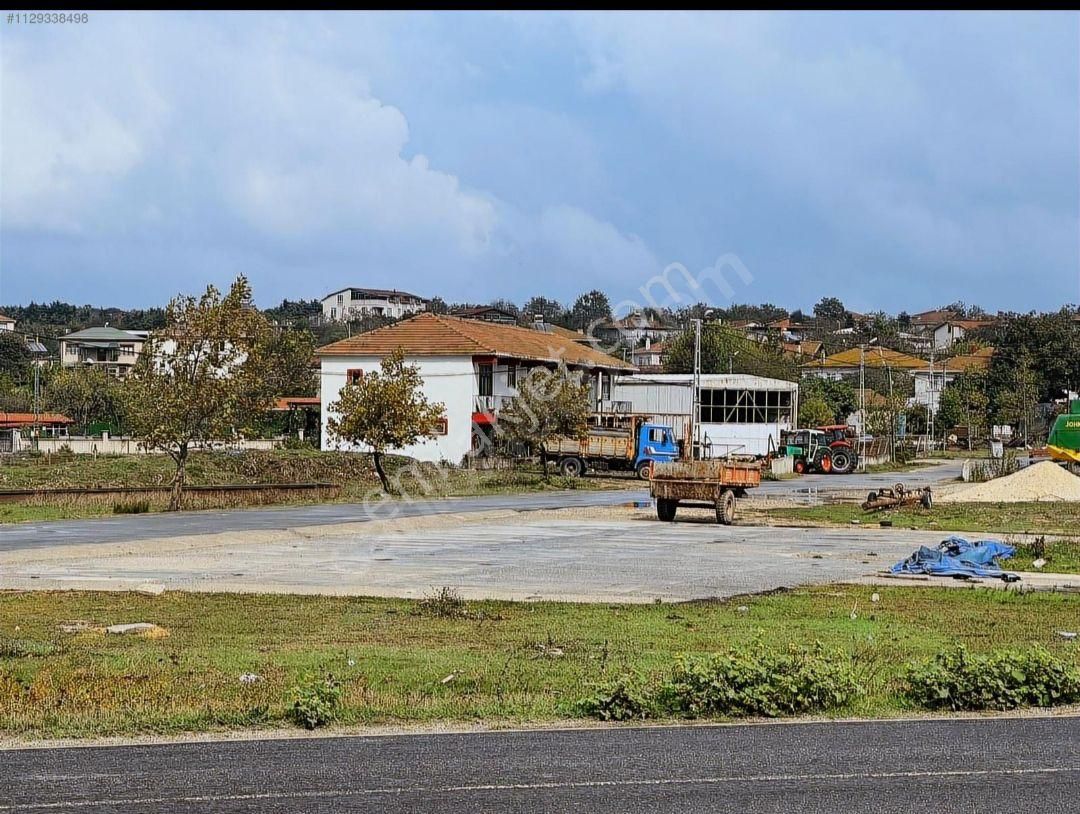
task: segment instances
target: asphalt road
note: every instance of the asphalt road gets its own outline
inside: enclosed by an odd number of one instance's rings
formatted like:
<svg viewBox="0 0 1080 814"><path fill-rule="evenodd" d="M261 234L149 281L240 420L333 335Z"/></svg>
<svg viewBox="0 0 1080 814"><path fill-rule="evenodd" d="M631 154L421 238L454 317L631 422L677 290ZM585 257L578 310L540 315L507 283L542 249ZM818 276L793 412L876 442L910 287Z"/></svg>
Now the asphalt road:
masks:
<svg viewBox="0 0 1080 814"><path fill-rule="evenodd" d="M122 515L90 520L0 525L0 551L6 551L94 543L110 543L235 531L278 530L311 526L369 521L375 519L511 509L521 511L588 506L602 506L649 500L647 490L575 491L498 495L429 501L391 500L369 504L334 503L304 506L221 511L209 511L138 515ZM833 491L859 493L889 485L901 480L914 487L957 478L961 467L960 461L948 461L920 470L904 473L834 475L809 475L795 480L763 483L760 489L760 495L815 500Z"/></svg>
<svg viewBox="0 0 1080 814"><path fill-rule="evenodd" d="M1042 814L1075 813L1080 791L1080 717L886 722L778 724L750 726L634 728L243 741L120 747L88 747L0 752L0 812L69 811L156 812L411 812L580 812L622 814L626 812L798 812L826 814L1038 811Z"/></svg>

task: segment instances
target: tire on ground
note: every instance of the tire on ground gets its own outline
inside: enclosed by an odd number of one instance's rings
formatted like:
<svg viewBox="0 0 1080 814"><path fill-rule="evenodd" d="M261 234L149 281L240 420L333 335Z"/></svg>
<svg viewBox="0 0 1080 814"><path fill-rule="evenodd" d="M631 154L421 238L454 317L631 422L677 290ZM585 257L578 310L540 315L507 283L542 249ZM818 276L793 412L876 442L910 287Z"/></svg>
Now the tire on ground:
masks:
<svg viewBox="0 0 1080 814"><path fill-rule="evenodd" d="M723 525L730 525L734 522L736 501L734 490L729 489L724 489L718 497L716 505L716 514L717 522Z"/></svg>
<svg viewBox="0 0 1080 814"><path fill-rule="evenodd" d="M572 457L565 457L560 460L559 465L559 470L562 475L568 477L580 477L584 472L584 463L580 458Z"/></svg>
<svg viewBox="0 0 1080 814"><path fill-rule="evenodd" d="M674 521L677 512L678 500L657 499L657 516L659 520L666 522L670 522Z"/></svg>

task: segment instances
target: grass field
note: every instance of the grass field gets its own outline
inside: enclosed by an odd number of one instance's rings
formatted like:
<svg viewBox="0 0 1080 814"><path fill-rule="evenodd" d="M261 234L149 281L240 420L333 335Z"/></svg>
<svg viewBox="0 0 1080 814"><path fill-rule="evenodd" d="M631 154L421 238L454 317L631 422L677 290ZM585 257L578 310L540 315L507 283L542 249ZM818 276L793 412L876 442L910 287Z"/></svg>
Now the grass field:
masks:
<svg viewBox="0 0 1080 814"><path fill-rule="evenodd" d="M306 450L277 450L273 451L207 452L193 454L187 468L189 485L310 482L328 482L342 485L341 502L361 501L380 488L367 455ZM506 470L472 470L413 463L409 459L389 457L385 467L401 493L428 498L568 489L638 488L643 484L631 475L569 479L554 474L546 481L537 466ZM161 455L101 456L55 456L18 457L0 464L0 489L168 486L174 473L170 459ZM62 498L34 501L34 505L14 504L0 505L0 523L91 517L112 514L115 498ZM158 511L165 507L165 495L151 504L151 510Z"/></svg>
<svg viewBox="0 0 1080 814"><path fill-rule="evenodd" d="M1076 628L1080 612L1080 596L976 589L876 588L834 586L726 601L626 606L471 601L455 619L425 614L416 602L383 599L186 594L0 593L0 732L24 737L159 733L284 725L292 687L306 677L331 673L344 684L341 723L534 722L565 718L592 687L627 674L663 674L676 653L711 652L754 641L768 649L818 642L849 657L869 691L841 713L847 715L889 715L908 709L894 691L902 665L962 642L974 651L1037 642L1072 659L1080 653L1055 631ZM169 630L167 638L60 632L59 625L76 619L97 625L150 620ZM249 685L238 680L246 672L262 677Z"/></svg>

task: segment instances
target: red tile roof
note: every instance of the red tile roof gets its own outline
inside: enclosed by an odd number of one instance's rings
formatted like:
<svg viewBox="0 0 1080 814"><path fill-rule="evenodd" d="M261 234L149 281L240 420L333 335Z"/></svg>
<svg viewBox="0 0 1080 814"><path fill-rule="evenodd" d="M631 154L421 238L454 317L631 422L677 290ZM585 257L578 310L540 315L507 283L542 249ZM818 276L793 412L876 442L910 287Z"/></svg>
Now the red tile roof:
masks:
<svg viewBox="0 0 1080 814"><path fill-rule="evenodd" d="M550 333L528 328L426 313L422 313L409 319L345 339L320 348L315 352L320 356L365 356L384 357L400 347L408 357L483 355L546 362L563 362L577 366L632 370L633 366L560 333Z"/></svg>
<svg viewBox="0 0 1080 814"><path fill-rule="evenodd" d="M16 412L0 412L0 427L5 429L27 427L39 424L70 424L74 423L72 419L62 414L47 412L37 414Z"/></svg>

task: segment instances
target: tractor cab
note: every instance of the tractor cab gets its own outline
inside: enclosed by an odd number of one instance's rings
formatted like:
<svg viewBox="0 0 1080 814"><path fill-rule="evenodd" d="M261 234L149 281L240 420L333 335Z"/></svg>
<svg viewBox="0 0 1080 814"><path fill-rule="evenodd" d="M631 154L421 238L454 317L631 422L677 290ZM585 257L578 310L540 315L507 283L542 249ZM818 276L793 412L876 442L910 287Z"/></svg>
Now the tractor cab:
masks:
<svg viewBox="0 0 1080 814"><path fill-rule="evenodd" d="M784 435L782 439L784 454L793 457L793 471L799 474L810 472L828 473L832 471L832 453L830 449L827 435L823 431L814 429L799 429Z"/></svg>

